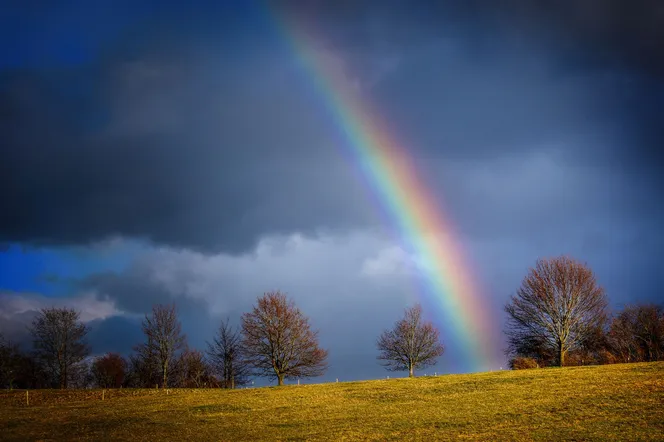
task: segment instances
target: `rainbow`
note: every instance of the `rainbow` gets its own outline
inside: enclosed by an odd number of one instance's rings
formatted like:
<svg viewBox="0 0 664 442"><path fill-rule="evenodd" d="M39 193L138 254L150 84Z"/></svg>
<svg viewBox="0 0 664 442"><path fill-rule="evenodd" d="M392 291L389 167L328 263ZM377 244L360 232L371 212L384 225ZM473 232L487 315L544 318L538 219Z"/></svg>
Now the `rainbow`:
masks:
<svg viewBox="0 0 664 442"><path fill-rule="evenodd" d="M302 24L273 12L280 32L311 79L321 98L346 140L350 156L397 229L400 237L416 255L423 282L430 297L429 301L438 304L447 330L453 336L443 336L444 341L454 339L454 345L465 352L464 371L482 371L490 369L492 325L473 282L461 249L452 239L452 227L442 218L436 199L419 178L409 154L382 123L353 89L353 85L330 64L330 57L315 48L313 36Z"/></svg>

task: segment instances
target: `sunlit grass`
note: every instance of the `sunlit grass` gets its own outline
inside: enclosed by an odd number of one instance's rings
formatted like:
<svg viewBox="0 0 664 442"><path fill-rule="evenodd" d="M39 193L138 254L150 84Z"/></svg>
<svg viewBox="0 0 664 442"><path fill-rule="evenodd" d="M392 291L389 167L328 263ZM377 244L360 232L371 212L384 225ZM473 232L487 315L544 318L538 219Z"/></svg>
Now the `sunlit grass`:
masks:
<svg viewBox="0 0 664 442"><path fill-rule="evenodd" d="M136 440L428 440L455 439L484 440L664 440L664 363L650 363L519 371L505 371L466 375L458 375L235 390L170 390L168 394L155 390L106 390L103 402L100 390L63 392L55 391L30 391L31 406L25 406L25 391L0 392L0 440L68 439L72 440L127 439Z"/></svg>

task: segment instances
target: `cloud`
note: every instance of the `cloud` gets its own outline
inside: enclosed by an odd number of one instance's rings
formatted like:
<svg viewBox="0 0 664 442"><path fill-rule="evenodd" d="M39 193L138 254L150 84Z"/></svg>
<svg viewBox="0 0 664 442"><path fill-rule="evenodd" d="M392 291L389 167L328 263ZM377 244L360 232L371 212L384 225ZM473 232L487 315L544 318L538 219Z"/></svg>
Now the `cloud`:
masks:
<svg viewBox="0 0 664 442"><path fill-rule="evenodd" d="M416 264L416 258L410 255L401 247L394 246L380 250L378 254L374 257L365 259L361 268L361 273L368 276L378 278L386 276L404 274L408 275L413 273L413 268Z"/></svg>
<svg viewBox="0 0 664 442"><path fill-rule="evenodd" d="M0 75L0 166L2 210L13 215L0 219L0 241L44 245L83 244L118 235L170 246L237 253L252 249L265 235L301 232L312 236L329 229L350 230L379 224L369 192L355 174L351 158L344 157L345 141L312 82L265 13L232 4L210 10L166 8L105 43L95 57L86 62L61 66L5 69ZM600 7L592 2L561 2L548 17L542 4L513 1L503 12L486 2L426 4L414 9L397 0L377 7L371 2L312 3L298 12L298 20L317 30L318 49L339 74L355 85L415 157L428 160L457 159L479 162L498 157L517 157L553 144L568 164L606 165L608 174L628 175L647 184L646 193L660 184L654 165L663 136L657 104L664 95L664 86L644 54L661 46L636 37L657 35L659 27L635 25L659 19L634 5L635 23L626 22L618 1ZM596 62L578 65L569 62L570 46L549 35L567 35L579 38L578 57ZM601 63L607 50L617 55L620 65ZM275 4L274 11L291 14L292 3ZM253 23L260 32L248 34L242 24Z"/></svg>
<svg viewBox="0 0 664 442"><path fill-rule="evenodd" d="M99 355L111 352L117 353L126 356L132 353L136 345L145 341L145 337L142 331L140 318L130 317L120 315L92 321L88 324L90 330L87 337L93 355Z"/></svg>
<svg viewBox="0 0 664 442"><path fill-rule="evenodd" d="M7 318L17 314L23 314L31 312L36 312L44 308L56 307L59 308L65 306L74 308L80 312L80 318L82 322L87 322L97 319L103 319L120 313L115 307L113 303L105 299L99 297L92 293L83 293L75 297L64 297L50 298L38 294L9 292L1 292L0 297L2 308L0 315Z"/></svg>
<svg viewBox="0 0 664 442"><path fill-rule="evenodd" d="M115 307L115 303L102 296L98 296L89 292L73 296L52 298L33 293L3 292L0 295L0 333L7 339L20 345L26 350L31 348L31 337L29 333L29 327L41 309L54 307L61 308L72 308L80 312L80 320L87 325L89 332L85 339L90 346L93 356L109 352L118 352L127 356L136 344L140 343L144 339L140 326L140 316L132 314L126 314Z"/></svg>
<svg viewBox="0 0 664 442"><path fill-rule="evenodd" d="M350 45L373 45L374 49L385 44L417 46L435 36L463 36L474 43L475 52L489 51L507 41L512 44L556 52L568 61L579 64L610 65L619 62L656 74L662 74L664 65L657 56L664 52L664 32L661 25L664 20L664 7L656 0L643 0L632 2L621 0L563 0L552 4L544 0L511 0L497 4L490 0L420 2L416 7L404 0L370 1L309 2L305 8L297 1L280 2L292 14L307 22L314 28L320 28L335 35L336 39Z"/></svg>
<svg viewBox="0 0 664 442"><path fill-rule="evenodd" d="M365 230L342 234L326 234L313 238L298 234L266 237L250 252L241 255L209 254L163 247L147 247L124 272L94 275L78 282L78 289L91 290L112 301L127 314L139 315L149 311L153 303L175 303L191 345L201 349L213 335L220 318L229 318L238 325L242 313L250 310L257 297L269 290L281 290L287 293L310 319L313 327L320 330L321 344L329 349L332 367L324 379L370 378L382 375L382 369L375 361L375 339L378 333L391 325L401 314L404 307L424 300L412 261L394 241L379 231ZM453 359L464 350L453 342L446 342L452 356L440 366L440 371L461 370L463 361ZM444 312L431 310L431 315L445 331ZM106 342L104 348L111 348L111 342Z"/></svg>
<svg viewBox="0 0 664 442"><path fill-rule="evenodd" d="M369 287L381 279L387 279L393 283L406 280L413 274L377 271L383 259L401 249L378 231L358 231L347 234L322 234L315 238L297 234L264 237L253 250L242 255L218 254L211 255L194 251L161 247L145 247L125 271L94 274L80 280L76 285L76 289L94 292L113 301L122 310L129 313L141 313L149 310L154 303L176 301L195 305L204 304L207 311L217 315L224 315L248 308L258 295L266 291L281 289L293 294L298 301L319 311L329 311L330 305L319 302L325 299L337 305L343 305L343 293L358 285ZM334 300L318 294L321 290L326 291L332 289L338 292Z"/></svg>
<svg viewBox="0 0 664 442"><path fill-rule="evenodd" d="M53 298L34 293L0 292L0 331L5 337L14 341L26 343L29 339L28 328L41 309L54 307L59 308L72 308L80 312L80 320L85 323L104 320L122 313L116 309L114 302L90 292L83 292L76 296Z"/></svg>
<svg viewBox="0 0 664 442"><path fill-rule="evenodd" d="M260 62L262 54L253 55L259 65L246 74L227 71L233 60L213 62L204 57L193 60L172 55L175 60L117 63L99 79L94 72L73 73L60 81L42 77L31 79L17 75L7 81L2 100L7 109L0 124L3 129L2 171L6 186L1 187L6 210L15 214L3 219L1 240L41 244L80 244L115 236L141 238L164 244L202 249L241 251L251 248L262 234L302 231L311 233L318 228L343 228L372 219L365 192L335 147L332 129L315 113L320 106L307 97L292 75L283 77L276 64ZM92 109L78 108L63 112L58 96L60 89L73 89L81 76L101 83L93 86Z"/></svg>

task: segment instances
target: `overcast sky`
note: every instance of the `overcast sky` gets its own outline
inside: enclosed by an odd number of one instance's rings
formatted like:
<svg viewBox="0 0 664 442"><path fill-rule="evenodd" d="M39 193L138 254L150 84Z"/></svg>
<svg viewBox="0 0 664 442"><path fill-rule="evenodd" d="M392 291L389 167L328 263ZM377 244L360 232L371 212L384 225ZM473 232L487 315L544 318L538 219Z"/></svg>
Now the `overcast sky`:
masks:
<svg viewBox="0 0 664 442"><path fill-rule="evenodd" d="M323 380L377 378L388 374L376 363L375 338L394 323L405 307L421 301L440 329L447 352L430 372L462 372L467 364L448 324L456 312L444 311L421 290L423 277L370 187L357 175L333 116L285 39L276 17L287 17L316 31L317 40L308 42L378 115L409 152L419 175L454 230L438 233L455 237L467 255L466 268L478 286L483 306L494 320L494 334L476 339L490 342L493 349L489 369L503 368L502 307L537 258L567 254L591 265L615 309L633 302L661 302L664 297L664 250L661 149L664 144L664 4L655 0L562 0L552 7L539 0L483 1L351 1L193 2L109 1L60 1L57 7L33 0L0 7L0 332L20 342L27 340L25 327L39 308L52 305L76 307L91 327L90 341L96 354L114 350L126 354L141 340L140 319L155 303L176 302L191 345L202 349L223 316L235 323L262 292L277 289L287 292L308 316L330 354L331 367Z"/></svg>

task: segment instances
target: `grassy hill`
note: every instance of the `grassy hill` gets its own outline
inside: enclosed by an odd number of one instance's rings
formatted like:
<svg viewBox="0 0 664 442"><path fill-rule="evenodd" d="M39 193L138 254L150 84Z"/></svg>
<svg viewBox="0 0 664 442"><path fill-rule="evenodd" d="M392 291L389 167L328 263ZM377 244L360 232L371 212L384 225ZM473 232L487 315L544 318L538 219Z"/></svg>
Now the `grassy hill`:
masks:
<svg viewBox="0 0 664 442"><path fill-rule="evenodd" d="M83 440L117 439L148 440L413 440L664 440L664 363L651 363L520 371L508 371L461 375L235 390L172 390L168 392L153 390L106 390L101 401L102 390L72 391L30 391L30 406L25 405L25 391L0 392L0 440L56 439Z"/></svg>

